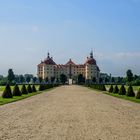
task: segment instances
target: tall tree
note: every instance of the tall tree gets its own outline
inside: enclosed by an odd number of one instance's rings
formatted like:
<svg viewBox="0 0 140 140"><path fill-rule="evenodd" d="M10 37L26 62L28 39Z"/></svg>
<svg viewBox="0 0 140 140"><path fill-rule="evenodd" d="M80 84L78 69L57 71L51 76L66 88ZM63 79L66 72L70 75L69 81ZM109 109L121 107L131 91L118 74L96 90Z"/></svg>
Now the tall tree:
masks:
<svg viewBox="0 0 140 140"><path fill-rule="evenodd" d="M60 75L60 80L62 84L65 84L67 80L67 76L63 74Z"/></svg>
<svg viewBox="0 0 140 140"><path fill-rule="evenodd" d="M54 83L55 79L55 77L51 77L51 83Z"/></svg>
<svg viewBox="0 0 140 140"><path fill-rule="evenodd" d="M131 70L129 68L129 71L128 69L126 73L127 77L126 75L127 81L127 82L131 82L133 79L133 74Z"/></svg>
<svg viewBox="0 0 140 140"><path fill-rule="evenodd" d="M48 83L49 80L47 76L45 79L46 84L47 83Z"/></svg>
<svg viewBox="0 0 140 140"><path fill-rule="evenodd" d="M19 79L20 83L26 82L25 81L25 79L23 75L19 75Z"/></svg>
<svg viewBox="0 0 140 140"><path fill-rule="evenodd" d="M8 74L7 78L10 83L15 79L15 77L14 73L12 69L10 69L8 70Z"/></svg>
<svg viewBox="0 0 140 140"><path fill-rule="evenodd" d="M33 83L36 83L37 79L37 77L33 77Z"/></svg>
<svg viewBox="0 0 140 140"><path fill-rule="evenodd" d="M38 79L40 84L41 83L42 83L43 80L42 77L39 77Z"/></svg>
<svg viewBox="0 0 140 140"><path fill-rule="evenodd" d="M93 83L96 83L96 77L93 77L92 80Z"/></svg>
<svg viewBox="0 0 140 140"><path fill-rule="evenodd" d="M28 84L31 80L31 77L29 76L26 77L26 81Z"/></svg>

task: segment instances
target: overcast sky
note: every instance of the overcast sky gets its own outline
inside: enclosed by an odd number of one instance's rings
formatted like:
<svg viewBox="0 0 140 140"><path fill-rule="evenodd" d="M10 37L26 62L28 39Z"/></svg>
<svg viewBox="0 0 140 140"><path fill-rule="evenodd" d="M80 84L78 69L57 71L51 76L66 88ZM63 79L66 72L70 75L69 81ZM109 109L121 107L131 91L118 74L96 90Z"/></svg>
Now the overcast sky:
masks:
<svg viewBox="0 0 140 140"><path fill-rule="evenodd" d="M129 68L136 74L140 74L140 0L0 0L0 74L6 75L9 68L12 68L16 74L23 74L27 73L36 74L36 65L40 63L41 59L44 59L47 55L48 50L54 58L55 62L61 64L65 64L70 57L78 64L84 63L87 56L93 48L94 55L101 70L101 72L110 73L115 76L120 76L125 75L126 70Z"/></svg>

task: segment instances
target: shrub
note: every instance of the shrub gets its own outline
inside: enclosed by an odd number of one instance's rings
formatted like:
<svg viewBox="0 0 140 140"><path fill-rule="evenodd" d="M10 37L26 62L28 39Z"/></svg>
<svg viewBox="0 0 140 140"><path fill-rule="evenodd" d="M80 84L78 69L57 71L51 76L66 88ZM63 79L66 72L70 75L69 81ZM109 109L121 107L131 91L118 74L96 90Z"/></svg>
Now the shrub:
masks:
<svg viewBox="0 0 140 140"><path fill-rule="evenodd" d="M3 98L12 98L13 97L10 86L11 85L7 84L4 91L2 95Z"/></svg>
<svg viewBox="0 0 140 140"><path fill-rule="evenodd" d="M32 93L32 89L30 83L27 88L28 93Z"/></svg>
<svg viewBox="0 0 140 140"><path fill-rule="evenodd" d="M40 84L39 87L39 91L43 91L44 89L44 85Z"/></svg>
<svg viewBox="0 0 140 140"><path fill-rule="evenodd" d="M109 89L109 92L112 93L113 91L113 85L111 85Z"/></svg>
<svg viewBox="0 0 140 140"><path fill-rule="evenodd" d="M13 96L21 96L22 94L20 90L19 89L18 85L15 85L14 89L13 90Z"/></svg>
<svg viewBox="0 0 140 140"><path fill-rule="evenodd" d="M137 93L136 98L136 99L140 99L140 87Z"/></svg>
<svg viewBox="0 0 140 140"><path fill-rule="evenodd" d="M113 93L118 93L119 91L119 89L117 85L116 85L113 90Z"/></svg>
<svg viewBox="0 0 140 140"><path fill-rule="evenodd" d="M37 91L35 85L32 86L32 91L35 92Z"/></svg>
<svg viewBox="0 0 140 140"><path fill-rule="evenodd" d="M106 88L104 84L102 86L101 84L101 89L102 91L106 91Z"/></svg>
<svg viewBox="0 0 140 140"><path fill-rule="evenodd" d="M131 84L128 88L127 93L126 91L126 96L133 97L135 97L135 94L133 90L133 86L132 88Z"/></svg>
<svg viewBox="0 0 140 140"><path fill-rule="evenodd" d="M25 85L23 85L21 91L22 94L28 94L28 92Z"/></svg>
<svg viewBox="0 0 140 140"><path fill-rule="evenodd" d="M126 94L126 90L124 86L125 85L122 85L119 91L119 95L125 95Z"/></svg>

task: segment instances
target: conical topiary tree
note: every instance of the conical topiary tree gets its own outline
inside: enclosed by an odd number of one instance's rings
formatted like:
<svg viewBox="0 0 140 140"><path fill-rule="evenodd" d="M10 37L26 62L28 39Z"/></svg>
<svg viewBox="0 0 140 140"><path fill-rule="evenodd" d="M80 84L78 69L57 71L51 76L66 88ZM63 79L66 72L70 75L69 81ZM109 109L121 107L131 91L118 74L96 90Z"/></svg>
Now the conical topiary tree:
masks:
<svg viewBox="0 0 140 140"><path fill-rule="evenodd" d="M28 94L28 92L25 85L23 85L21 89L21 93L24 94Z"/></svg>
<svg viewBox="0 0 140 140"><path fill-rule="evenodd" d="M28 93L32 93L32 89L30 83L27 87L27 89Z"/></svg>
<svg viewBox="0 0 140 140"><path fill-rule="evenodd" d="M109 92L112 93L113 91L113 85L111 85L109 89Z"/></svg>
<svg viewBox="0 0 140 140"><path fill-rule="evenodd" d="M35 85L32 86L32 91L35 92L37 91Z"/></svg>
<svg viewBox="0 0 140 140"><path fill-rule="evenodd" d="M140 87L137 93L136 98L136 99L140 99Z"/></svg>
<svg viewBox="0 0 140 140"><path fill-rule="evenodd" d="M13 97L11 89L9 84L7 84L4 91L2 95L3 98L12 98Z"/></svg>
<svg viewBox="0 0 140 140"><path fill-rule="evenodd" d="M44 85L40 84L39 87L39 91L43 91L44 89Z"/></svg>
<svg viewBox="0 0 140 140"><path fill-rule="evenodd" d="M104 84L101 86L101 90L103 91L106 91L106 88Z"/></svg>
<svg viewBox="0 0 140 140"><path fill-rule="evenodd" d="M21 96L22 94L18 86L19 85L15 85L14 89L13 90L13 96Z"/></svg>
<svg viewBox="0 0 140 140"><path fill-rule="evenodd" d="M113 90L113 93L118 93L119 91L119 89L117 85L116 85Z"/></svg>
<svg viewBox="0 0 140 140"><path fill-rule="evenodd" d="M119 91L119 95L125 95L126 94L126 90L124 86L125 85L122 85Z"/></svg>
<svg viewBox="0 0 140 140"><path fill-rule="evenodd" d="M135 97L135 94L133 90L133 86L132 88L131 84L128 88L127 93L126 91L126 96L133 97Z"/></svg>

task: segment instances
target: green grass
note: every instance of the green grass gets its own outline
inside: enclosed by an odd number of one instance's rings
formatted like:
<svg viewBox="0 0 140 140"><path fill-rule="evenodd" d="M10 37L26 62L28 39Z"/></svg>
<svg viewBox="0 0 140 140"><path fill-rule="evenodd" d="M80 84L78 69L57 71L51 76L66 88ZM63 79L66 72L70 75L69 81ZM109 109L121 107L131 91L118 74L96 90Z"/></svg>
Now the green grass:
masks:
<svg viewBox="0 0 140 140"><path fill-rule="evenodd" d="M104 94L115 97L126 100L131 101L136 103L140 103L140 99L136 99L136 97L129 97L125 95L121 95L113 93L110 93L106 91L105 93L105 91L101 91L96 89L90 88L91 89L97 91L101 94ZM136 86L135 88L134 86L134 90L136 90L140 88ZM110 87L111 86L106 86L106 88ZM119 88L121 87L119 86L118 86ZM128 87L128 86L127 85L127 87Z"/></svg>
<svg viewBox="0 0 140 140"><path fill-rule="evenodd" d="M8 99L6 98L2 98L0 95L0 105L3 105L9 103L15 102L19 100L20 100L31 97L32 96L39 94L46 91L49 91L55 88L56 87L42 91L38 91L33 93L31 93L24 95L24 94L21 96L13 96L13 98L9 98ZM39 86L35 87L38 88L38 87ZM13 89L13 87L10 88ZM20 88L22 87L21 85Z"/></svg>

